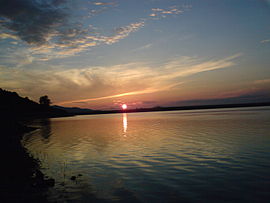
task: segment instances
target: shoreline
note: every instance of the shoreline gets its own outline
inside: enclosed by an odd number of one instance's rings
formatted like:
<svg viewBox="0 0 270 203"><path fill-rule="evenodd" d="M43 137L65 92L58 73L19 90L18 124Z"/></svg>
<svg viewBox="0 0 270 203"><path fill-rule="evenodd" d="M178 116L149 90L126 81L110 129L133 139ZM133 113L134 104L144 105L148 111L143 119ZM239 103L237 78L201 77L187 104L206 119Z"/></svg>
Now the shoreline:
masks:
<svg viewBox="0 0 270 203"><path fill-rule="evenodd" d="M197 110L217 109L221 109L223 108L228 109L239 108L258 107L265 107L270 106L270 102L265 102L263 103L256 103L236 104L229 104L209 105L202 105L190 106L170 107L164 107L144 108L137 109L119 110L92 110L91 112L79 113L75 113L63 116L58 116L52 117L50 118L69 117L80 115L92 115L107 114L126 113L132 113L147 112L151 112L170 111L178 111Z"/></svg>
<svg viewBox="0 0 270 203"><path fill-rule="evenodd" d="M45 195L43 195L48 189L50 187L54 186L54 180L46 177L44 175L39 168L39 160L33 158L21 144L21 140L25 133L31 132L37 128L30 127L20 124L20 122L16 120L5 120L1 119L1 125L0 130L2 135L2 141L1 154L4 155L4 162L1 168L2 172L0 194L0 200L4 202L48 202Z"/></svg>

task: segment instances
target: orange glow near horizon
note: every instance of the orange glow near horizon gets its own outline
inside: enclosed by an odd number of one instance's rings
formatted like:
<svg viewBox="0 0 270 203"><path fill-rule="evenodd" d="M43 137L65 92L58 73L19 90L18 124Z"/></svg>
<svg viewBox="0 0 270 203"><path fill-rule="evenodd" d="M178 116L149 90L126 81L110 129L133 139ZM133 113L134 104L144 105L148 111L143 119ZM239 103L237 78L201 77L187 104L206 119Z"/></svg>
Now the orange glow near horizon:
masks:
<svg viewBox="0 0 270 203"><path fill-rule="evenodd" d="M125 110L127 109L127 105L126 104L122 104L122 109Z"/></svg>

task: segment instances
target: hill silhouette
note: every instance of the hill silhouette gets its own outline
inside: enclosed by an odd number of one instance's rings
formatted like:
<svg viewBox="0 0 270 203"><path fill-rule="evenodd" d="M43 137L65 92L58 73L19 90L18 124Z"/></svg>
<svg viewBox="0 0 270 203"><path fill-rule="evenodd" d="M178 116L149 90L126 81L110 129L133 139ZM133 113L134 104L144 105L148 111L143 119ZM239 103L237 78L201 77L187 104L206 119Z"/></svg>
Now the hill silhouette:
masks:
<svg viewBox="0 0 270 203"><path fill-rule="evenodd" d="M50 187L54 185L54 180L49 178L46 179L40 170L39 161L30 156L25 148L21 144L21 139L25 132L29 132L36 129L24 125L24 122L29 119L62 116L70 115L64 111L48 106L39 104L27 98L20 97L16 92L7 91L0 88L0 126L1 142L0 153L3 155L2 159L1 172L4 175L1 177L0 198L0 202L47 202L46 197L39 191L45 191Z"/></svg>
<svg viewBox="0 0 270 203"><path fill-rule="evenodd" d="M94 112L96 112L96 110L86 108L70 107L65 107L54 105L55 106L51 106L56 109L60 109L66 111L68 113L76 115L90 114Z"/></svg>
<svg viewBox="0 0 270 203"><path fill-rule="evenodd" d="M67 116L71 114L68 113L63 109L59 109L52 107L48 106L39 104L38 103L31 100L26 97L24 98L20 96L15 92L11 92L0 88L0 109L1 117L2 119L6 119L8 117L14 119L18 119L28 117L32 118L49 117Z"/></svg>

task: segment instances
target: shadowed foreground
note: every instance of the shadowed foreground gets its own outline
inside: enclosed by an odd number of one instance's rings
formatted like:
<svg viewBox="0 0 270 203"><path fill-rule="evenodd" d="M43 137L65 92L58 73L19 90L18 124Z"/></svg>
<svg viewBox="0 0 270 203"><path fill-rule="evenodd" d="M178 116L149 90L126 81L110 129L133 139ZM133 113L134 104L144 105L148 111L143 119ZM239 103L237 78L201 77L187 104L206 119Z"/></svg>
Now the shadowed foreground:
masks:
<svg viewBox="0 0 270 203"><path fill-rule="evenodd" d="M8 119L5 120L1 119L1 139L2 143L1 150L2 160L4 160L1 165L1 170L2 178L1 176L0 200L1 202L5 201L12 202L28 202L32 201L37 202L47 202L45 197L41 195L43 190L45 192L49 187L54 185L54 179L46 179L43 174L39 170L39 165L38 161L29 156L25 148L23 148L20 141L23 134L35 129L23 126L16 121Z"/></svg>
<svg viewBox="0 0 270 203"><path fill-rule="evenodd" d="M15 92L6 91L0 88L0 124L1 144L2 142L1 150L2 160L4 160L1 165L1 176L0 201L17 202L30 202L28 201L43 202L47 200L41 195L43 190L46 191L49 187L54 185L54 180L47 178L40 172L38 161L32 158L22 146L21 141L23 134L36 129L30 127L26 127L23 123L27 120L30 120L35 118L46 117L64 116L66 115L65 111L55 109L45 105L39 104L26 98L22 98Z"/></svg>

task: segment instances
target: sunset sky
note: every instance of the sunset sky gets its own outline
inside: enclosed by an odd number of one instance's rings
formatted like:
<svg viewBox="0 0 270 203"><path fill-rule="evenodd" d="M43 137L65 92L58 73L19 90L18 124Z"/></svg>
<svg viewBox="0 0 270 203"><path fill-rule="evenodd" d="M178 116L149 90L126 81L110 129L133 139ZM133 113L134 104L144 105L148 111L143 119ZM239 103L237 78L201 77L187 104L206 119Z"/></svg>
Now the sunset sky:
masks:
<svg viewBox="0 0 270 203"><path fill-rule="evenodd" d="M2 0L0 4L0 87L4 89L17 92L22 96L26 96L36 101L43 95L48 95L54 105L71 106L98 109L118 109L124 102L131 108L226 103L270 101L270 1L266 0L112 0L95 1L79 0Z"/></svg>

